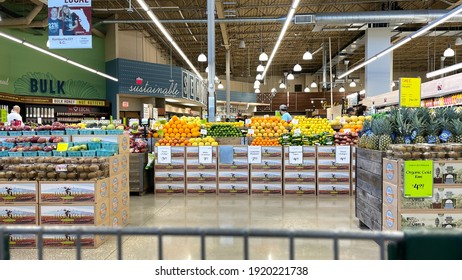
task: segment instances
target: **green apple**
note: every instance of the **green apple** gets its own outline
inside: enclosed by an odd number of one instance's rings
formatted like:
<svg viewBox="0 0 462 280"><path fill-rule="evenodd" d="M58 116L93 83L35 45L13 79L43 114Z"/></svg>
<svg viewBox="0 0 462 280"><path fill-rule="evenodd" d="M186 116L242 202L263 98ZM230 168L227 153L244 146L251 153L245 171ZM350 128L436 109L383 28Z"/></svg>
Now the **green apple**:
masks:
<svg viewBox="0 0 462 280"><path fill-rule="evenodd" d="M107 125L106 129L109 130L114 130L115 129L115 125L114 124L111 124Z"/></svg>

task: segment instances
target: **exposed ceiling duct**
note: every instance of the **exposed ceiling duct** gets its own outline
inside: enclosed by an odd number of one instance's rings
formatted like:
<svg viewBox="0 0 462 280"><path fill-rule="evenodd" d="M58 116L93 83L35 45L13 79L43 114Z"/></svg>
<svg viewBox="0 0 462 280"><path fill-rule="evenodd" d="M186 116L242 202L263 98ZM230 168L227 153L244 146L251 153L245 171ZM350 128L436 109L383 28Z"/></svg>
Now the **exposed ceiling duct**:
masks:
<svg viewBox="0 0 462 280"><path fill-rule="evenodd" d="M4 19L0 22L0 26L2 27L19 26L23 25L27 27L30 23L31 24L35 17L39 14L42 9L44 5L42 1L36 0L29 0L36 5L27 16L20 18L12 18Z"/></svg>

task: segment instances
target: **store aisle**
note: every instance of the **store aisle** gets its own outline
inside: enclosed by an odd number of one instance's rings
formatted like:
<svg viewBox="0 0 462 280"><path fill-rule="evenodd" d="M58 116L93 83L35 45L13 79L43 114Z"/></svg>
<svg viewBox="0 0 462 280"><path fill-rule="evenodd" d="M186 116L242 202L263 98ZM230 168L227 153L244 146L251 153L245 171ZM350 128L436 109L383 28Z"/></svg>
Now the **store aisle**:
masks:
<svg viewBox="0 0 462 280"><path fill-rule="evenodd" d="M344 196L299 197L281 196L262 197L252 196L157 196L151 195L131 197L131 209L130 226L158 227L225 228L291 229L352 230L359 230L359 221L355 218L354 207L354 197ZM200 259L200 242L198 237L164 237L164 259ZM211 237L206 240L207 259L243 259L243 238L223 237ZM268 238L250 238L250 259L288 259L288 240ZM124 237L123 246L123 259L157 259L157 237ZM296 249L296 259L333 259L332 241L322 240L303 240L297 239L295 243ZM379 259L378 246L372 241L345 240L340 242L340 259ZM114 237L96 249L85 249L82 255L84 259L116 259L117 251ZM75 249L45 249L44 259L75 259ZM13 249L12 259L36 259L36 249Z"/></svg>

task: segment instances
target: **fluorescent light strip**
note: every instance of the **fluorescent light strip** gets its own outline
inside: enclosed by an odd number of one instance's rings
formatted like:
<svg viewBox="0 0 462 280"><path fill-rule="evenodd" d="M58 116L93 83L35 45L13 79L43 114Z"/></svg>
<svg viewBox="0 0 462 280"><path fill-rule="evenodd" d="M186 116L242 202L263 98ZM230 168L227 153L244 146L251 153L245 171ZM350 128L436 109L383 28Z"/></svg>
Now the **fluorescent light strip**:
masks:
<svg viewBox="0 0 462 280"><path fill-rule="evenodd" d="M462 68L462 63L460 63L444 68L431 72L427 73L426 76L427 78L431 78L440 75L450 72L455 71Z"/></svg>
<svg viewBox="0 0 462 280"><path fill-rule="evenodd" d="M150 9L144 1L137 0L137 1L140 5L145 12L146 10L146 12L150 10Z"/></svg>
<svg viewBox="0 0 462 280"><path fill-rule="evenodd" d="M2 32L0 32L0 36L1 36L10 40L18 43L35 50L52 57L68 63L78 67L85 70L96 74L101 76L112 80L118 82L118 79L96 70L81 64L73 61L67 58L49 51L25 41L26 40L21 40L17 38L6 34Z"/></svg>
<svg viewBox="0 0 462 280"><path fill-rule="evenodd" d="M188 65L195 73L200 80L202 81L203 79L200 73L194 66L179 46L178 46L169 33L150 9L146 9L143 7L148 7L144 1L145 0L137 0L137 1L147 13L150 18L157 27L163 34L176 50Z"/></svg>
<svg viewBox="0 0 462 280"><path fill-rule="evenodd" d="M294 0L291 6L291 8L289 12L287 17L280 34L277 40L269 58L264 71L262 74L263 79L265 77L270 65L271 65L272 61L273 60L282 41L288 28L292 21L295 12L300 2L300 0Z"/></svg>
<svg viewBox="0 0 462 280"><path fill-rule="evenodd" d="M412 34L407 36L395 44L387 48L381 52L371 57L364 62L339 76L338 78L341 79L349 75L359 69L367 65L377 59L385 55L407 43L412 40L424 34L433 28L445 22L451 18L462 12L462 4L460 6L452 10L445 15L433 21L427 25L421 28ZM428 73L427 76L428 79Z"/></svg>

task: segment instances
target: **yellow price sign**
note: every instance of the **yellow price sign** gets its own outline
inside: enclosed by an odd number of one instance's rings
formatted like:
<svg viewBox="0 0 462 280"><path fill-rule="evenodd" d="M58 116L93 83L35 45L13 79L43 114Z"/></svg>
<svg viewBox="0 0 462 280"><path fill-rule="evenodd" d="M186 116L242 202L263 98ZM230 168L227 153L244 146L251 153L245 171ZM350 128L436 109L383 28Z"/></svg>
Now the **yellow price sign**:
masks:
<svg viewBox="0 0 462 280"><path fill-rule="evenodd" d="M69 146L69 143L68 143L60 142L62 143L58 143L56 151L61 152L67 151Z"/></svg>
<svg viewBox="0 0 462 280"><path fill-rule="evenodd" d="M399 103L401 107L421 107L421 78L400 78L399 87Z"/></svg>
<svg viewBox="0 0 462 280"><path fill-rule="evenodd" d="M417 161L404 161L404 196L410 198L433 197L433 160L419 160Z"/></svg>

